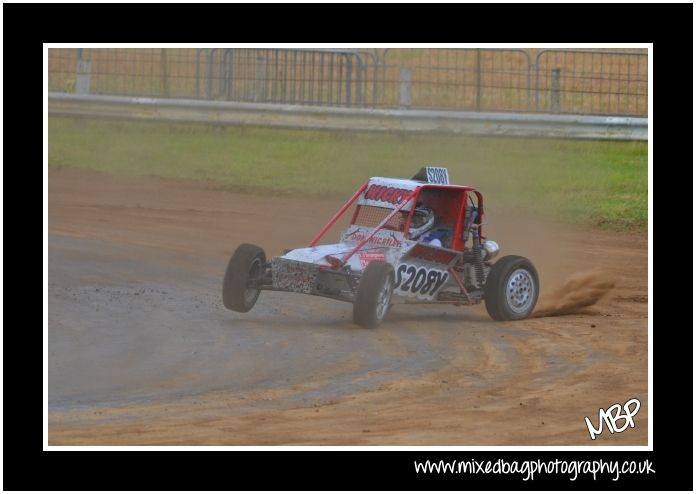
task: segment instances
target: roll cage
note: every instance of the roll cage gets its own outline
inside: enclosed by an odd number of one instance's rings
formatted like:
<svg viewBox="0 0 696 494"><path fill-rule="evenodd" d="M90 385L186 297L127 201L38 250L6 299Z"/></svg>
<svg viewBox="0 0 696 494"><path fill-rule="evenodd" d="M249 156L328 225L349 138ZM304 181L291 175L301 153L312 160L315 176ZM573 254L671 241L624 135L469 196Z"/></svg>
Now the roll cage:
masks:
<svg viewBox="0 0 696 494"><path fill-rule="evenodd" d="M433 209L437 217L446 222L452 229L451 249L464 251L467 238L467 232L474 224L477 228L482 239L483 198L481 193L472 187L467 186L434 184L412 181L413 190L399 197L399 202L392 207L384 206L377 206L389 211L383 219L359 242L347 253L341 258L341 263L345 263L357 252L399 212L412 201L413 205L423 202L427 206ZM353 195L335 214L309 243L308 247L314 247L328 230L338 221L353 204L365 195L374 178L364 183ZM411 207L403 227L404 239L409 239L409 230L415 207ZM352 216L350 225L354 225L360 208L367 206L358 204ZM473 203L473 197L476 197L476 204Z"/></svg>

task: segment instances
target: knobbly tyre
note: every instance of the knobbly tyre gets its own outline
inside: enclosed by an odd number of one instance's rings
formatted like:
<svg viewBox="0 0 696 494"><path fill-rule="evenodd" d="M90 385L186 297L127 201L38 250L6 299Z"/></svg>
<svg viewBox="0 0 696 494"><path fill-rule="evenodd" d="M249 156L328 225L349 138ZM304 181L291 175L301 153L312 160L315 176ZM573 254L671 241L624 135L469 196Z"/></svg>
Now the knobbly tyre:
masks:
<svg viewBox="0 0 696 494"><path fill-rule="evenodd" d="M268 261L262 248L249 244L241 244L231 257L223 280L223 302L228 309L239 312L251 311L262 290L285 291L325 297L352 303L354 322L368 328L378 327L394 303L471 305L484 302L490 317L500 321L525 319L533 312L539 293L539 282L536 269L528 259L511 254L493 262L499 251L497 243L483 236L483 198L480 192L470 186L450 185L447 168L424 167L411 179L373 177L363 184L306 247L289 251ZM319 245L320 239L353 205L349 227L341 234L339 243Z"/></svg>

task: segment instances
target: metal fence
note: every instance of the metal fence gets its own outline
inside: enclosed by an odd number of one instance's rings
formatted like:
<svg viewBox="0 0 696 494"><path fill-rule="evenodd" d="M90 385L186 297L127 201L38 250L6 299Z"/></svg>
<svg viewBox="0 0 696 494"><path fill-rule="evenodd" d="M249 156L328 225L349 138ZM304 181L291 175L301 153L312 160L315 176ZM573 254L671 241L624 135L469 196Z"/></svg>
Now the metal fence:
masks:
<svg viewBox="0 0 696 494"><path fill-rule="evenodd" d="M264 102L337 106L376 106L377 62L374 53L350 50L327 49L201 49L196 52L196 97L234 101Z"/></svg>
<svg viewBox="0 0 696 494"><path fill-rule="evenodd" d="M49 49L49 90L69 93L144 96L175 98L367 108L406 108L436 110L501 111L639 116L647 116L647 51L478 49L386 49L364 50L330 49L267 49L208 48L196 49Z"/></svg>
<svg viewBox="0 0 696 494"><path fill-rule="evenodd" d="M542 50L537 54L534 69L535 111L562 112L566 109L572 109L573 113L594 114L647 115L648 99L648 65L647 54L617 51L582 51Z"/></svg>

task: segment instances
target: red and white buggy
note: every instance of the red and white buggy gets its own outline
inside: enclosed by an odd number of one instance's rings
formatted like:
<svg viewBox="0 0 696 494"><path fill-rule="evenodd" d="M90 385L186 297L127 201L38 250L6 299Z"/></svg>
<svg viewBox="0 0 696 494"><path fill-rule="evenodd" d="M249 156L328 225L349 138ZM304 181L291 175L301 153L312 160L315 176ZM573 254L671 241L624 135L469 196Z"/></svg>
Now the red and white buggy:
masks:
<svg viewBox="0 0 696 494"><path fill-rule="evenodd" d="M326 297L353 303L353 320L361 326L373 328L381 324L393 303L473 305L484 301L489 315L496 320L516 320L528 317L534 309L539 293L538 275L532 263L524 257L509 255L492 264L499 251L498 244L482 236L483 198L480 192L469 186L450 185L446 168L425 167L412 179L373 177L363 184L306 247L289 251L268 261L262 248L248 244L239 245L230 260L223 281L223 303L229 309L245 313L252 308L262 290L286 291ZM413 239L414 212L423 208L433 212L435 220L429 232L437 232L437 242L426 242L423 235ZM339 243L319 245L319 239L354 205L349 227L341 235Z"/></svg>

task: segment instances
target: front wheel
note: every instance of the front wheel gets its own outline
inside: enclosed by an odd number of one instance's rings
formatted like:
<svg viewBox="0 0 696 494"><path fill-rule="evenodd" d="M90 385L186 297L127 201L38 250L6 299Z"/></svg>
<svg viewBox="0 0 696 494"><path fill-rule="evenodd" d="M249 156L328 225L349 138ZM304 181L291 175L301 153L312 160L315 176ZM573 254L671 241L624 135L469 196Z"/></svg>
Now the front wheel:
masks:
<svg viewBox="0 0 696 494"><path fill-rule="evenodd" d="M484 291L485 305L490 316L495 320L504 321L525 319L530 316L537 302L539 291L539 284L537 271L529 260L520 256L505 256L496 262L492 267L487 279Z"/></svg>
<svg viewBox="0 0 696 494"><path fill-rule="evenodd" d="M366 328L375 328L383 321L390 307L394 286L394 270L391 265L382 261L372 261L364 270L360 280L353 308L353 318L355 323Z"/></svg>
<svg viewBox="0 0 696 494"><path fill-rule="evenodd" d="M249 244L242 244L236 249L229 262L225 274L223 284L223 302L226 308L239 312L247 312L253 308L260 294L260 290L249 285L264 275L266 260L265 252L260 247Z"/></svg>

